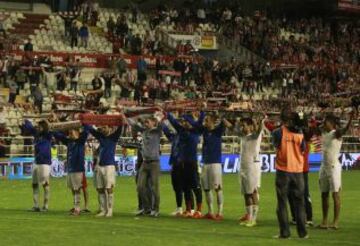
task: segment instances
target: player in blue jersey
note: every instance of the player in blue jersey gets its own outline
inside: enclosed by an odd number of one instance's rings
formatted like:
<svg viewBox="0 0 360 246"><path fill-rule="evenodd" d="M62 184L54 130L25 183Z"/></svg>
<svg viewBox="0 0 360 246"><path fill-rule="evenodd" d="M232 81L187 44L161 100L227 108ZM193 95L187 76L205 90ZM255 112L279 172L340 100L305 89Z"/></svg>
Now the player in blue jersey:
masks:
<svg viewBox="0 0 360 246"><path fill-rule="evenodd" d="M202 157L203 163L204 165L202 171L202 185L205 192L207 205L208 205L208 213L202 218L221 220L223 219L223 206L222 173L222 167L221 163L222 153L222 137L226 127L232 127L231 123L225 119L222 119L219 124L216 124L217 120L217 116L208 114L205 118L203 122L196 122L190 117L185 118L194 128L199 130L203 136ZM216 192L218 208L217 214L214 215L212 190ZM200 112L200 118L204 118L204 113Z"/></svg>
<svg viewBox="0 0 360 246"><path fill-rule="evenodd" d="M182 119L178 121L174 117L170 112L166 115L168 119L177 132L179 136L179 153L178 160L181 166L182 165L184 170L183 175L183 186L186 204L186 211L184 212L184 216L188 217L192 216L194 218L201 218L202 216L201 212L202 208L202 193L198 169L197 148L199 141L200 132L189 124L186 120ZM192 202L192 193L193 191L196 199L196 210L193 215L191 214ZM201 121L204 119L200 119L197 121Z"/></svg>
<svg viewBox="0 0 360 246"><path fill-rule="evenodd" d="M96 130L92 127L90 127L89 131L99 142L99 156L98 169L96 173L96 187L99 194L101 211L97 215L97 217L112 217L113 213L113 204L114 198L113 189L115 186L116 181L115 174L115 154L116 146L122 132L122 126L119 126L112 134L112 128L108 126L104 126Z"/></svg>
<svg viewBox="0 0 360 246"><path fill-rule="evenodd" d="M67 167L68 177L67 175L68 183L68 187L72 190L74 202L74 208L71 213L73 215L80 215L80 192L83 187L84 180L85 164L85 145L88 135L88 127L85 125L83 131L80 133L79 129L71 129L68 136L61 132L55 132L54 135L56 139L60 140L63 144L67 146Z"/></svg>
<svg viewBox="0 0 360 246"><path fill-rule="evenodd" d="M44 190L44 201L42 211L47 211L48 209L50 188L49 184L50 178L51 154L51 143L53 135L49 130L47 121L40 121L35 128L29 120L25 120L24 124L22 126L23 130L27 131L34 137L35 157L35 165L33 166L32 177L33 199L34 205L31 211L37 212L41 212L39 205L39 185L42 185Z"/></svg>

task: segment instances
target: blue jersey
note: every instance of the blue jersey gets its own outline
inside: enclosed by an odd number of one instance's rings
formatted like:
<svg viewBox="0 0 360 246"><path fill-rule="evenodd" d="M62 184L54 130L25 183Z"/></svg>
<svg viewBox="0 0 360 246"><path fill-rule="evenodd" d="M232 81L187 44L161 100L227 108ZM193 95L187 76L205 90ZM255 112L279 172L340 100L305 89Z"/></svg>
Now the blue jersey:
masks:
<svg viewBox="0 0 360 246"><path fill-rule="evenodd" d="M88 131L89 131L88 127L85 126L83 131L80 135L78 139L73 139L66 137L64 133L59 132L55 132L54 134L55 138L60 140L63 144L67 146L67 169L68 173L80 172L84 172L85 170L85 145L88 135Z"/></svg>
<svg viewBox="0 0 360 246"><path fill-rule="evenodd" d="M53 136L52 132L41 132L37 131L30 121L26 120L25 119L25 124L22 126L24 130L28 132L34 137L35 157L35 164L44 164L51 165L51 141Z"/></svg>
<svg viewBox="0 0 360 246"><path fill-rule="evenodd" d="M164 123L162 126L163 127L163 131L166 136L171 143L171 152L169 160L169 164L171 165L175 165L178 163L179 157L179 135L176 133L172 133L169 129Z"/></svg>
<svg viewBox="0 0 360 246"><path fill-rule="evenodd" d="M202 154L203 164L221 163L222 151L222 136L224 133L225 128L223 123L221 122L217 127L212 130L209 130L205 128L203 130L203 138L204 142L203 145Z"/></svg>
<svg viewBox="0 0 360 246"><path fill-rule="evenodd" d="M116 147L118 140L120 137L122 131L122 127L120 125L115 132L107 136L106 136L100 132L91 127L90 128L89 130L92 135L98 140L100 144L99 147L99 164L100 166L104 166L115 165L115 155Z"/></svg>
<svg viewBox="0 0 360 246"><path fill-rule="evenodd" d="M203 136L203 141L204 139L202 150L202 160L204 164L206 164L221 163L222 151L222 137L224 133L225 129L224 123L222 122L212 130L209 130L203 126L201 121L195 122L192 118L186 117L185 118L191 125L199 130ZM203 119L204 115L203 111L202 113L201 111L200 119Z"/></svg>
<svg viewBox="0 0 360 246"><path fill-rule="evenodd" d="M191 129L186 129L180 125L176 119L171 115L173 114L168 113L168 119L178 133L179 137L179 158L178 156L179 161L185 162L192 161L197 161L197 146L199 142L199 138L200 134L199 130L195 128Z"/></svg>

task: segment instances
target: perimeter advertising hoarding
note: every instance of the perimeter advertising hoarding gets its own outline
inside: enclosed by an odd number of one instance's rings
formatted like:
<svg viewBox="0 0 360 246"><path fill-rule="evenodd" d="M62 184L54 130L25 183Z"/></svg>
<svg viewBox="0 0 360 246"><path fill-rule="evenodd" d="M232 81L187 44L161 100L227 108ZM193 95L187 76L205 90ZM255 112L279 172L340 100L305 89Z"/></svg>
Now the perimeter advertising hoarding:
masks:
<svg viewBox="0 0 360 246"><path fill-rule="evenodd" d="M10 160L6 160L0 161L0 176L7 177L10 179L29 178L31 174L33 162L34 158L13 158ZM123 176L133 176L136 172L135 166L136 164L136 157L132 156L123 157L121 156L116 156L117 170L118 175ZM237 173L240 166L239 155L231 154L223 154L222 159L223 173ZM343 153L339 156L339 160L342 165L344 170L348 170L356 161L360 161L360 153ZM262 172L274 172L275 154L261 154L262 168ZM64 165L64 161L56 159L54 159L52 164L51 173L52 177L61 177L66 175L66 171ZM310 164L310 171L315 172L319 170L322 158L321 154L310 154L309 158ZM162 155L160 160L161 170L163 172L169 172L171 168L168 163L169 159L169 155ZM91 158L86 158L85 168L87 176L90 177L93 175L92 167L93 163ZM199 160L201 160L201 156L199 156Z"/></svg>

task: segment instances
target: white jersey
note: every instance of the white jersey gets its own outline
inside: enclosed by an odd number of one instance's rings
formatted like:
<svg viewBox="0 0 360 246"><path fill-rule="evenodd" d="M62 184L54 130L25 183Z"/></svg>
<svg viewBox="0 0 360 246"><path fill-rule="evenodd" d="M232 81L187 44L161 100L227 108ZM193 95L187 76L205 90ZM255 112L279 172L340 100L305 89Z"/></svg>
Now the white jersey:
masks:
<svg viewBox="0 0 360 246"><path fill-rule="evenodd" d="M247 170L252 168L256 168L254 163L259 163L260 161L260 149L262 137L263 130L261 130L260 133L253 133L243 137L241 137L241 157L240 170Z"/></svg>
<svg viewBox="0 0 360 246"><path fill-rule="evenodd" d="M330 168L334 166L334 165L338 165L340 164L338 159L339 157L342 143L342 139L340 138L341 139L336 138L335 134L336 130L331 131L322 135L322 140L323 158L322 165L326 168Z"/></svg>

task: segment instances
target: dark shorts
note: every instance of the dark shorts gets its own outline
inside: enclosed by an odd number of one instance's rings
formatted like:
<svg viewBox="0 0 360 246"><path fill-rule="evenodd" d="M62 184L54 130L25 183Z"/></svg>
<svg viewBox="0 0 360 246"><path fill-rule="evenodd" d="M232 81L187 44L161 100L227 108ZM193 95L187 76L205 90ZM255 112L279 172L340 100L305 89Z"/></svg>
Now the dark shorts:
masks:
<svg viewBox="0 0 360 246"><path fill-rule="evenodd" d="M171 180L174 191L179 191L183 190L183 183L184 169L182 165L178 163L172 165L171 176Z"/></svg>
<svg viewBox="0 0 360 246"><path fill-rule="evenodd" d="M200 178L198 170L198 165L197 161L186 161L182 163L183 165L184 170L183 181L184 182L183 185L184 189L194 189L199 188L201 187L200 182Z"/></svg>

